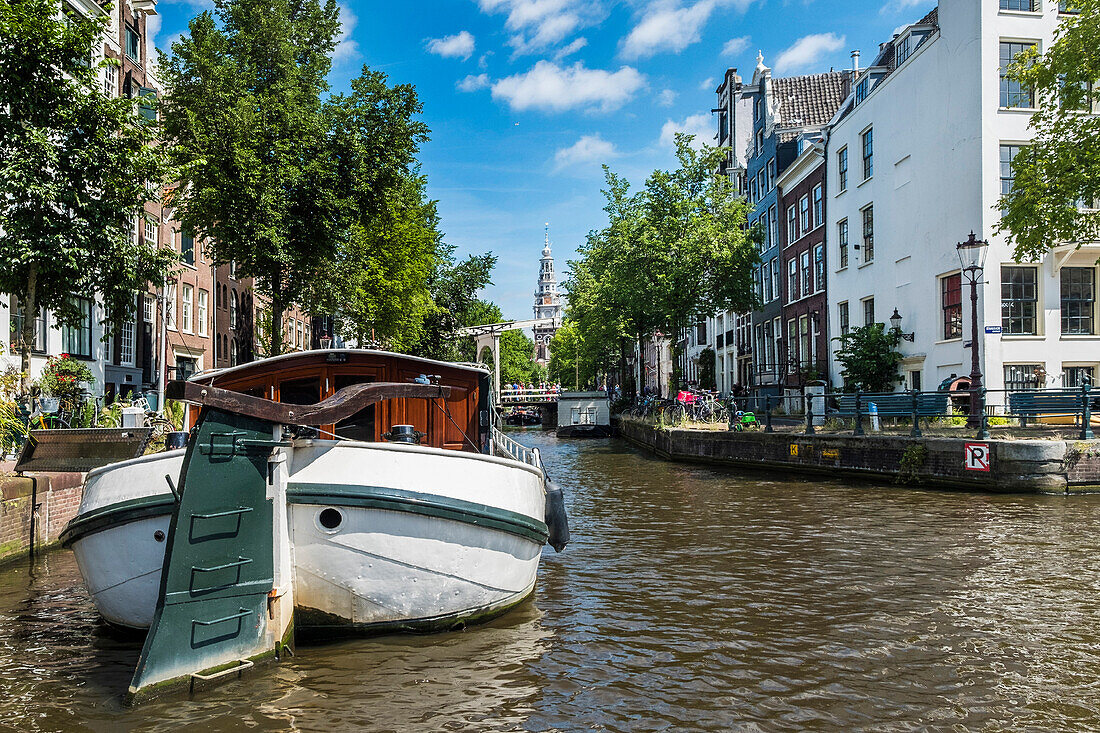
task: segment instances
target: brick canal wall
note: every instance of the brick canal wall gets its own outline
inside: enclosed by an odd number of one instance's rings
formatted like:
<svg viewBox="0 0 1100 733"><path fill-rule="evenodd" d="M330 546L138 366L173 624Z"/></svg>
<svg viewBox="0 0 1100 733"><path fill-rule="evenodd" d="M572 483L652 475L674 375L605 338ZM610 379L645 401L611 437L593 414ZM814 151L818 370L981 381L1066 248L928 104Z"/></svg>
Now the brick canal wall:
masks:
<svg viewBox="0 0 1100 733"><path fill-rule="evenodd" d="M11 464L0 463L0 564L27 555L32 544L32 524L34 533L33 541L36 551L55 545L61 532L70 519L76 515L82 495L83 475L78 473L34 474L34 478L10 475Z"/></svg>
<svg viewBox="0 0 1100 733"><path fill-rule="evenodd" d="M905 436L804 435L792 433L734 432L680 429L658 429L636 420L622 419L619 430L624 438L669 460L723 464L807 474L823 474L911 484L986 491L1048 493L1091 492L1100 491L1100 441L981 440L989 448L989 471L966 470L966 444L980 441L951 438L912 438Z"/></svg>

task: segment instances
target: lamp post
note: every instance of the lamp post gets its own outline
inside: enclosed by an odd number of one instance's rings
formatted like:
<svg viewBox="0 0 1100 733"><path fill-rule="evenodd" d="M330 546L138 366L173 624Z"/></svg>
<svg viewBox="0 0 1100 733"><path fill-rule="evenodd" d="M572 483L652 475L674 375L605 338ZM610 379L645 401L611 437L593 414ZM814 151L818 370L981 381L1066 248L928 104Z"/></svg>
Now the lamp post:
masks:
<svg viewBox="0 0 1100 733"><path fill-rule="evenodd" d="M988 241L978 240L972 230L967 241L957 243L957 251L961 266L961 272L970 283L972 339L970 344L972 367L970 378L970 408L967 426L971 428L981 427L984 410L984 400L982 390L982 374L979 363L978 300L978 284L981 280L984 270L984 262L988 249Z"/></svg>

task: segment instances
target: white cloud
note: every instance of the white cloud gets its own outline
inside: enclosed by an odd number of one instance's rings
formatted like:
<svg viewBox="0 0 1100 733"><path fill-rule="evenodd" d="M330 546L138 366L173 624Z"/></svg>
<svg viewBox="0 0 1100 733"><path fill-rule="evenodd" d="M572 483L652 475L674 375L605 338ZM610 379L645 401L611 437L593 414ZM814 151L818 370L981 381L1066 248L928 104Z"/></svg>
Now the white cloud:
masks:
<svg viewBox="0 0 1100 733"><path fill-rule="evenodd" d="M688 46L700 40L700 33L716 9L731 5L744 9L754 0L701 0L685 7L679 0L660 0L648 4L640 20L621 43L620 55L629 59L645 58L663 51L678 53Z"/></svg>
<svg viewBox="0 0 1100 733"><path fill-rule="evenodd" d="M931 7L934 3L933 0L889 0L882 8L880 14L896 13L906 11L912 8L923 6Z"/></svg>
<svg viewBox="0 0 1100 733"><path fill-rule="evenodd" d="M475 40L473 35L464 30L457 34L429 40L426 48L429 52L445 58L459 58L466 60L471 56L475 48Z"/></svg>
<svg viewBox="0 0 1100 733"><path fill-rule="evenodd" d="M749 36L743 36L730 39L724 46L722 52L722 56L735 56L745 51L751 40Z"/></svg>
<svg viewBox="0 0 1100 733"><path fill-rule="evenodd" d="M579 37L566 46L558 50L554 54L554 60L559 62L563 59L577 52L589 44L585 37Z"/></svg>
<svg viewBox="0 0 1100 733"><path fill-rule="evenodd" d="M513 32L509 42L517 54L530 53L558 44L579 28L586 24L586 19L600 9L592 3L581 0L477 0L481 10L488 13L506 13L508 17L505 24L507 29Z"/></svg>
<svg viewBox="0 0 1100 733"><path fill-rule="evenodd" d="M333 54L333 63L338 64L356 58L358 54L358 43L350 37L357 25L358 18L347 5L338 5L341 27Z"/></svg>
<svg viewBox="0 0 1100 733"><path fill-rule="evenodd" d="M613 143L604 140L598 134L583 136L570 147L559 149L554 156L555 165L553 170L557 172L567 168L596 163L601 164L614 158L619 155Z"/></svg>
<svg viewBox="0 0 1100 733"><path fill-rule="evenodd" d="M842 49L845 44L845 37L830 33L808 35L800 38L791 46L779 54L775 62L775 74L783 74L807 68L817 63L827 54Z"/></svg>
<svg viewBox="0 0 1100 733"><path fill-rule="evenodd" d="M162 16L158 15L146 15L146 58L153 60L157 59L156 47L156 37L161 29L162 25Z"/></svg>
<svg viewBox="0 0 1100 733"><path fill-rule="evenodd" d="M715 131L712 120L711 115L704 113L695 115L691 115L679 122L669 119L662 127L659 141L661 145L674 148L676 132L690 135L694 135L693 146L697 148L705 144L714 144L714 137Z"/></svg>
<svg viewBox="0 0 1100 733"><path fill-rule="evenodd" d="M632 67L624 66L614 72L585 68L582 61L566 68L549 61L541 60L527 72L507 77L494 83L492 87L492 98L507 101L513 110L539 109L549 111L563 111L571 109L599 110L604 112L613 111L632 99L637 92L645 86L645 77Z"/></svg>
<svg viewBox="0 0 1100 733"><path fill-rule="evenodd" d="M704 79L700 85L700 90L709 92L713 92L715 87L716 81L714 77L709 77Z"/></svg>
<svg viewBox="0 0 1100 733"><path fill-rule="evenodd" d="M480 74L478 75L469 75L455 84L458 90L464 92L473 92L481 89L488 88L491 84L488 74Z"/></svg>
<svg viewBox="0 0 1100 733"><path fill-rule="evenodd" d="M668 107L672 105L677 97L677 93L673 90L669 89L664 89L657 95L657 99L659 106Z"/></svg>

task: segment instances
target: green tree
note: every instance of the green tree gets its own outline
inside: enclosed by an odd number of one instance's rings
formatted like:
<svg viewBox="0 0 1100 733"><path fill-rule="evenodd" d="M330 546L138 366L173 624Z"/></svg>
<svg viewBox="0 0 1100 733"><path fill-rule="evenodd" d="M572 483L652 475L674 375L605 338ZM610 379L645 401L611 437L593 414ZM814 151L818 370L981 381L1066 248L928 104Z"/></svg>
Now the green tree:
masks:
<svg viewBox="0 0 1100 733"><path fill-rule="evenodd" d="M1052 43L1041 56L1035 47L1018 56L1007 75L1035 93L1038 111L1032 115L1030 124L1035 133L1033 142L1020 148L1012 161L1013 187L999 202L1003 215L996 231L1003 232L1014 245L1014 255L1018 261L1037 260L1056 245L1100 242L1100 116L1087 114L1100 112L1100 0L1071 0L1076 13L1063 15Z"/></svg>
<svg viewBox="0 0 1100 733"><path fill-rule="evenodd" d="M89 63L93 47L102 40L106 18L89 19L67 8L59 18L57 4L48 0L8 0L0 5L0 291L16 295L26 316L19 342L25 391L36 312L46 306L62 324L77 325L82 315L73 298L97 293L118 326L133 313L135 292L163 279L173 259L172 253L139 243L133 235L147 201L159 200L165 160L155 140L156 124L136 114L132 100L106 97L100 90L99 71L103 64Z"/></svg>
<svg viewBox="0 0 1100 733"><path fill-rule="evenodd" d="M714 349L708 346L699 354L699 385L702 389L709 390L717 390L716 373L716 355Z"/></svg>
<svg viewBox="0 0 1100 733"><path fill-rule="evenodd" d="M470 355L463 355L455 338L455 330L464 326L496 322L492 320L481 320L488 317L483 310L483 303L477 297L478 292L491 283L491 273L497 259L491 253L470 256L457 263L454 257L454 246L441 244L426 284L430 299L417 339L409 348L409 353L430 358L445 360L471 359Z"/></svg>
<svg viewBox="0 0 1100 733"><path fill-rule="evenodd" d="M840 364L845 391L854 391L858 388L872 392L891 392L902 378L899 372L899 365L903 355L896 349L900 342L900 334L880 323L874 323L855 329L844 335L832 338L840 344L834 354Z"/></svg>
<svg viewBox="0 0 1100 733"><path fill-rule="evenodd" d="M190 22L188 32L173 45L171 58L162 58L163 75L171 94L163 107L166 129L180 183L175 203L181 225L205 238L217 263L235 262L240 275L255 278L257 290L269 300L271 311L270 354L282 353L282 313L304 297L313 285L332 274L338 251L356 218L352 165L341 166L337 154L339 139L329 124L333 118L321 105L339 25L336 0L235 0L216 0L214 11L203 12Z"/></svg>

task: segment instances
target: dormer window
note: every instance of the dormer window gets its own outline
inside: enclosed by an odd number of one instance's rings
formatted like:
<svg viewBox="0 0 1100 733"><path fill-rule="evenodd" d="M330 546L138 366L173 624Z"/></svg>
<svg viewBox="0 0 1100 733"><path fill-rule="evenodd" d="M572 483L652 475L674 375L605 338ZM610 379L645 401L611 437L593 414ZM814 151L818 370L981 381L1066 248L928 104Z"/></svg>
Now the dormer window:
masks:
<svg viewBox="0 0 1100 733"><path fill-rule="evenodd" d="M911 55L911 43L912 37L907 35L903 39L899 40L895 46L895 67L899 66Z"/></svg>
<svg viewBox="0 0 1100 733"><path fill-rule="evenodd" d="M865 77L857 84L856 91L856 95L855 100L857 104L861 103L866 97L869 91L869 77Z"/></svg>

